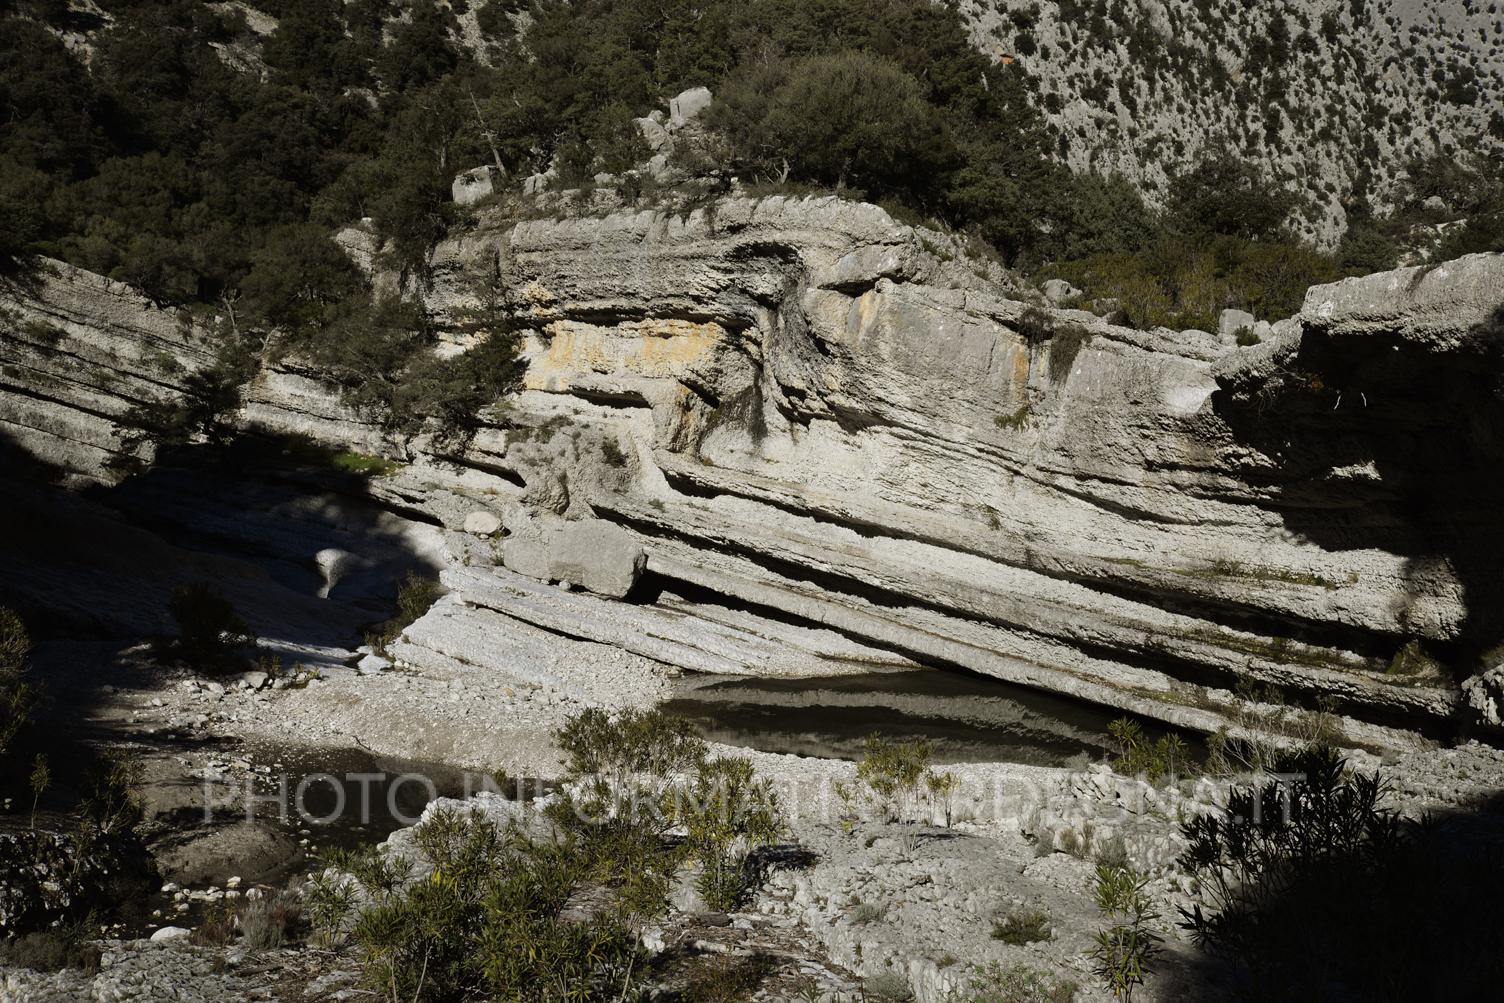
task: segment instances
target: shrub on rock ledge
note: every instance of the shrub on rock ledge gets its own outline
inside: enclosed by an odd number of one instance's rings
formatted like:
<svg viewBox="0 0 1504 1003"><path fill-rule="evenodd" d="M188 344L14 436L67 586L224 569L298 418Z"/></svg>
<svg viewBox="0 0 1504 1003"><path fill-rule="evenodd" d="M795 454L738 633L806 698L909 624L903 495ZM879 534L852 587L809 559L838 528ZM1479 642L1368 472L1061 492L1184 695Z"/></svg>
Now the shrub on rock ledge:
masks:
<svg viewBox="0 0 1504 1003"><path fill-rule="evenodd" d="M245 664L245 652L256 644L256 636L226 598L210 584L201 582L175 588L169 604L169 611L178 628L178 635L172 646L172 653L195 668L212 671L227 671Z"/></svg>

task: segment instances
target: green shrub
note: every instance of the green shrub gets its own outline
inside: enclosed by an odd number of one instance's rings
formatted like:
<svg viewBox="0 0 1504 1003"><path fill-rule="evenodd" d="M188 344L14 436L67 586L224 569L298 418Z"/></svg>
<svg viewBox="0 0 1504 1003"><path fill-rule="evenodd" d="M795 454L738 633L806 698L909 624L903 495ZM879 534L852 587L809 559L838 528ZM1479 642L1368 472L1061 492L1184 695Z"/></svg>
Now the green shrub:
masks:
<svg viewBox="0 0 1504 1003"><path fill-rule="evenodd" d="M854 925L866 925L880 921L886 916L887 907L878 903L864 902L858 902L850 914L850 922Z"/></svg>
<svg viewBox="0 0 1504 1003"><path fill-rule="evenodd" d="M901 820L906 816L911 803L916 799L920 784L926 781L933 757L933 746L926 738L903 742L892 742L875 733L866 738L863 759L858 763L857 778L866 788L869 800L876 804L889 820Z"/></svg>
<svg viewBox="0 0 1504 1003"><path fill-rule="evenodd" d="M713 122L727 134L739 160L773 174L790 171L801 180L860 188L870 193L920 191L949 155L941 124L926 102L922 85L893 60L858 51L849 51L794 60L750 64L727 81L713 112Z"/></svg>
<svg viewBox="0 0 1504 1003"><path fill-rule="evenodd" d="M1297 207L1296 200L1289 194L1263 177L1256 167L1239 159L1230 152L1224 151L1208 157L1171 179L1168 215L1174 227L1184 234L1206 234L1258 241L1283 239L1285 221Z"/></svg>
<svg viewBox="0 0 1504 1003"><path fill-rule="evenodd" d="M1225 813L1197 816L1181 825L1188 844L1180 865L1197 879L1205 903L1184 914L1185 924L1221 977L1238 987L1237 999L1308 999L1311 986L1339 986L1355 1000L1480 999L1492 995L1504 968L1504 930L1489 920L1491 906L1504 892L1504 868L1500 868L1495 821L1486 808L1407 820L1387 805L1390 788L1380 773L1351 772L1339 752L1316 747L1278 764L1287 779L1233 790Z"/></svg>
<svg viewBox="0 0 1504 1003"><path fill-rule="evenodd" d="M620 468L627 466L627 457L615 439L608 436L602 440L601 447L603 459L609 466Z"/></svg>
<svg viewBox="0 0 1504 1003"><path fill-rule="evenodd" d="M26 679L26 666L31 648L30 639L20 618L11 610L0 607L0 768L8 768L7 754L30 722L32 713L38 700L37 690Z"/></svg>
<svg viewBox="0 0 1504 1003"><path fill-rule="evenodd" d="M409 880L405 862L380 860L371 852L346 861L368 904L356 909L349 893L332 891L347 879L327 878L312 898L315 922L329 922L324 939L336 942L347 936L360 956L365 983L384 998L425 1001L479 998L537 1001L614 999L627 996L640 978L635 939L613 909L579 921L562 915L586 875L584 864L569 842L531 841L514 829L502 833L481 814L438 810L420 825L415 844L431 873L425 880Z"/></svg>
<svg viewBox="0 0 1504 1003"><path fill-rule="evenodd" d="M694 959L682 994L687 1003L737 1003L750 999L777 966L777 959L763 953L755 953L746 957L715 954Z"/></svg>
<svg viewBox="0 0 1504 1003"><path fill-rule="evenodd" d="M255 645L256 636L236 612L231 604L218 590L208 583L195 583L175 588L169 603L169 611L177 627L177 635L171 650L175 656L200 670L213 671L226 671L242 666L245 661L245 650Z"/></svg>
<svg viewBox="0 0 1504 1003"><path fill-rule="evenodd" d="M1067 323L1057 326L1053 336L1049 342L1048 356L1050 381L1055 384L1065 383L1069 379L1080 351L1088 345L1093 337L1092 332L1078 324Z"/></svg>
<svg viewBox="0 0 1504 1003"><path fill-rule="evenodd" d="M865 998L880 1003L905 1003L914 999L914 993L907 977L897 972L888 971L880 973L865 980L863 990Z"/></svg>
<svg viewBox="0 0 1504 1003"><path fill-rule="evenodd" d="M86 976L92 976L100 970L102 951L87 941L87 932L80 926L70 926L60 931L34 932L12 939L0 940L0 965L27 969L44 973L58 972L67 969L77 969Z"/></svg>
<svg viewBox="0 0 1504 1003"><path fill-rule="evenodd" d="M751 851L774 843L783 829L776 798L767 781L758 781L748 760L719 756L699 764L690 787L678 798L678 817L699 867L698 890L711 910L726 912L738 907L749 885L748 862Z"/></svg>
<svg viewBox="0 0 1504 1003"><path fill-rule="evenodd" d="M367 642L376 650L383 651L408 627L421 618L445 592L437 580L424 577L415 572L410 572L399 583L397 597L397 608L393 616L367 635Z"/></svg>
<svg viewBox="0 0 1504 1003"><path fill-rule="evenodd" d="M278 891L246 903L240 908L237 919L243 945L254 951L276 950L286 944L301 923L303 908L300 899L292 892Z"/></svg>
<svg viewBox="0 0 1504 1003"><path fill-rule="evenodd" d="M1089 952L1094 964L1093 970L1117 999L1130 1003L1136 988L1143 984L1161 950L1162 938L1149 927L1159 917L1146 893L1147 877L1127 868L1099 864L1096 869L1095 900L1110 925L1097 933L1095 947Z"/></svg>
<svg viewBox="0 0 1504 1003"><path fill-rule="evenodd" d="M1050 940L1054 934L1048 915L1032 908L1018 911L1013 911L994 921L991 934L992 939L1014 946L1020 946L1031 943Z"/></svg>
<svg viewBox="0 0 1504 1003"><path fill-rule="evenodd" d="M1109 723L1109 734L1119 745L1119 752L1113 763L1114 771L1129 776L1142 776L1155 786L1167 779L1173 780L1191 767L1191 762L1185 742L1178 735L1166 734L1151 742L1142 732L1141 725L1128 718L1121 718Z"/></svg>
<svg viewBox="0 0 1504 1003"><path fill-rule="evenodd" d="M992 962L974 970L965 988L952 994L946 1003L1073 1003L1076 997L1077 985L1052 974L1032 968L1022 962L1006 965L999 962Z"/></svg>
<svg viewBox="0 0 1504 1003"><path fill-rule="evenodd" d="M549 807L549 817L574 840L589 875L612 889L624 915L641 918L661 912L686 849L669 845L665 839L678 818L678 787L681 777L704 766L706 745L692 724L659 711L628 709L613 716L593 707L568 720L554 737L566 758L566 792Z"/></svg>
<svg viewBox="0 0 1504 1003"><path fill-rule="evenodd" d="M1221 310L1228 308L1244 309L1264 318L1281 318L1299 312L1308 287L1342 277L1335 259L1291 241L1271 244L1228 235L1193 237L1181 235L1163 238L1136 253L1119 252L1054 264L1040 273L1041 277L1063 277L1084 290L1088 299L1114 299L1124 322L1134 327L1215 330Z"/></svg>
<svg viewBox="0 0 1504 1003"><path fill-rule="evenodd" d="M331 455L329 462L334 469L369 477L378 477L389 476L401 470L404 466L400 462L383 457L351 451L342 451Z"/></svg>

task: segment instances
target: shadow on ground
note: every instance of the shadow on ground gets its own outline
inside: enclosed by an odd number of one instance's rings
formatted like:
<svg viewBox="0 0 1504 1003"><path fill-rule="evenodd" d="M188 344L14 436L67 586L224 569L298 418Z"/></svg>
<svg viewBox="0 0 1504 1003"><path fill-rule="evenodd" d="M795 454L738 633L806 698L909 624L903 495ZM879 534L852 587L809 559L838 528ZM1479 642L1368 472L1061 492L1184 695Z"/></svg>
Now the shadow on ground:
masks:
<svg viewBox="0 0 1504 1003"><path fill-rule="evenodd" d="M1499 923L1499 903L1504 901L1504 791L1465 809L1450 811L1400 826L1398 842L1378 845L1355 858L1336 853L1280 883L1248 910L1238 943L1197 949L1184 966L1158 981L1158 998L1189 1003L1276 1001L1283 1003L1456 1003L1500 999L1504 980L1504 923ZM1349 834L1332 832L1331 843L1342 842Z"/></svg>

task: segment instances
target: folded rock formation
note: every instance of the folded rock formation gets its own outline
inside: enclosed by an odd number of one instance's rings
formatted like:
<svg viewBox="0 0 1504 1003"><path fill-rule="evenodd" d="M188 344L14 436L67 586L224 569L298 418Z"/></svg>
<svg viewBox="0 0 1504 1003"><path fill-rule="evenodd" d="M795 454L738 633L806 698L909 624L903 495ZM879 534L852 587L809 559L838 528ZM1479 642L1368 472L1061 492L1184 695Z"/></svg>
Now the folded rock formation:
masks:
<svg viewBox="0 0 1504 1003"><path fill-rule="evenodd" d="M774 657L767 643L713 644L731 622L741 639L828 635L872 657L970 670L1207 731L1231 723L1275 688L1292 704L1335 703L1351 743L1387 747L1488 718L1461 694L1501 639L1499 473L1504 446L1500 396L1504 255L1482 255L1310 289L1301 317L1268 342L1243 349L1205 332L1131 331L1082 312L1044 308L952 237L899 224L877 207L837 199L729 198L686 214L624 210L576 218L504 219L497 210L438 249L428 301L441 319L470 304L466 275L497 266L528 333L526 389L460 453L418 440L405 470L371 487L380 502L447 527L451 557L445 631L477 618L493 633L513 621L624 648L699 670L712 647L717 670L759 674ZM103 384L143 378L132 367L144 339L182 353L184 370L201 363L190 338L175 349L149 306L123 316L114 301L71 291L94 280L67 271L33 298L10 297L22 321L67 301L69 335L118 353L53 350L6 330L0 426L12 440L75 472L98 477L119 410ZM287 361L265 371L247 393L246 424L372 450L382 437L308 372ZM529 590L506 587L516 574L569 583L645 610L673 611L673 643L654 635L661 616L559 589L543 619ZM417 664L446 646L422 620L410 630L401 657ZM498 538L483 534L457 541L476 511L500 517ZM826 670L841 657L804 638L809 672ZM174 392L166 370L148 378ZM84 428L65 438L38 429Z"/></svg>

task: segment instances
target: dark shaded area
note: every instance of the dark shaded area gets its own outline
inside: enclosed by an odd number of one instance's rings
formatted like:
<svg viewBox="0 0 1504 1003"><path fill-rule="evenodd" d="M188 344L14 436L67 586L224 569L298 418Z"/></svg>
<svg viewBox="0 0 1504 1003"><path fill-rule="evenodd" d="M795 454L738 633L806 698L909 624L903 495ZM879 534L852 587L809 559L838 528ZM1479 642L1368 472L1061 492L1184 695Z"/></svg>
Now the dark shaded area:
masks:
<svg viewBox="0 0 1504 1003"><path fill-rule="evenodd" d="M231 745L189 728L126 725L126 711L141 702L131 694L161 688L163 669L148 659L120 657L121 650L174 631L168 609L175 589L202 583L223 594L282 664L343 661L367 628L390 615L400 578L410 572L433 575L437 563L422 551L422 524L374 498L369 477L339 469L332 456L288 440L247 439L222 446L194 446L168 451L155 465L111 488L68 491L58 486L70 471L32 456L7 435L0 435L0 605L17 610L36 644L28 677L42 691L42 703L0 772L0 794L14 798L11 812L0 813L0 833L30 837L32 797L28 777L35 756L46 755L53 778L37 805L37 830L71 836L88 789L88 773L109 754L121 753L144 769L156 803L139 834L147 844L166 845L229 820L207 819L192 798L203 793L175 761L189 751L230 754ZM110 870L133 879L127 888L111 878L79 903L138 930L146 929L153 904L133 865ZM324 549L348 553L341 576L326 576L316 558ZM341 815L331 826L329 839L353 841L359 822ZM378 837L398 824L390 812L377 811L364 835ZM407 814L429 795L424 787L406 789L398 806Z"/></svg>
<svg viewBox="0 0 1504 1003"><path fill-rule="evenodd" d="M1234 814L1248 819L1251 804L1261 803L1263 822L1223 823L1220 839L1207 840L1208 825L1188 825L1193 841L1187 859L1216 860L1211 845L1226 849L1222 861L1247 862L1274 846L1271 865L1242 871L1230 909L1200 919L1197 950L1186 967L1167 975L1156 988L1162 998L1200 1003L1277 1000L1292 1003L1453 1003L1499 999L1504 979L1504 930L1496 911L1504 891L1504 791L1469 806L1415 819L1400 818L1387 809L1385 779L1342 775L1343 763L1333 755L1331 775L1287 789L1272 785L1233 801ZM1216 876L1202 869L1203 888ZM1288 823L1280 812L1293 803Z"/></svg>
<svg viewBox="0 0 1504 1003"><path fill-rule="evenodd" d="M1277 510L1289 529L1331 551L1376 547L1405 556L1418 584L1430 571L1449 565L1463 584L1467 614L1454 647L1436 646L1436 652L1464 676L1475 659L1504 638L1504 526L1498 519L1499 499L1504 496L1504 307L1445 350L1422 345L1394 333L1342 338L1308 326L1299 346L1269 379L1241 385L1229 380L1213 398L1215 409L1239 441L1255 448L1274 463L1278 476L1251 469L1243 475L1278 491ZM1333 471L1370 464L1378 473L1375 482L1333 477ZM1394 638L1397 643L1424 628L1419 624ZM1399 609L1399 621L1406 625L1409 609Z"/></svg>
<svg viewBox="0 0 1504 1003"><path fill-rule="evenodd" d="M114 486L70 493L46 485L60 474L13 447L0 451L0 510L10 531L0 543L0 604L16 608L37 637L116 637L132 642L172 632L167 607L174 588L203 582L225 596L266 645L337 649L358 646L364 629L390 616L401 579L410 572L431 576L439 569L436 559L422 553L411 531L430 520L374 498L369 476L340 470L325 456L293 441L251 438L220 446L191 446L167 452L154 465Z"/></svg>
<svg viewBox="0 0 1504 1003"><path fill-rule="evenodd" d="M773 752L855 760L862 759L866 737L876 732L894 740L926 739L934 743L936 762L998 761L1050 765L1100 759L1117 749L1107 736L1109 723L1124 713L962 671L919 669L796 679L705 677L687 680L678 696L660 705L663 711L692 721L712 741ZM1165 733L1163 725L1142 720L1141 725L1153 738ZM1184 736L1195 757L1205 752L1197 736Z"/></svg>

